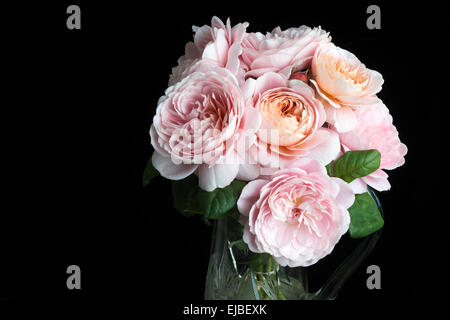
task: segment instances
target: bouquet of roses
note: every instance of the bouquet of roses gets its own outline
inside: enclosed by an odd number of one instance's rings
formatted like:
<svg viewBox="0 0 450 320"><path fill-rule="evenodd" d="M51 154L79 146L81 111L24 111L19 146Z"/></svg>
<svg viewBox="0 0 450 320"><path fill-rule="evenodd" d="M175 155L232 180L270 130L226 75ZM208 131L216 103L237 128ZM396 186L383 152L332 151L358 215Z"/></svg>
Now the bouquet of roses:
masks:
<svg viewBox="0 0 450 320"><path fill-rule="evenodd" d="M144 185L157 174L173 181L174 207L185 215L200 214L209 219L235 218L242 227L241 241L252 253L269 255L275 264L288 267L309 266L330 253L347 230L354 239L366 236L383 227L383 220L374 201L368 192L368 186L381 192L390 188L386 171L402 166L407 149L400 141L388 109L376 95L382 89L383 79L381 74L366 67L355 55L333 44L329 34L320 28L299 27L282 30L278 27L268 34L247 32L248 23L240 23L232 27L229 20L225 23L213 16L211 26L193 27L194 40L186 44L185 53L172 70L167 89L159 100L150 133L154 152L144 173Z"/></svg>

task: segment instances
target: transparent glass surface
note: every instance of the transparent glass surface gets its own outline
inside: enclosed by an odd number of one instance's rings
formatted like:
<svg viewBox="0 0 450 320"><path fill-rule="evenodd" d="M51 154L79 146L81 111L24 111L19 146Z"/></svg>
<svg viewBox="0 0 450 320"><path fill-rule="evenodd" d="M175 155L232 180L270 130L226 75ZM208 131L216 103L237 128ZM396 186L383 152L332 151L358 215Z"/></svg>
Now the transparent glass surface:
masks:
<svg viewBox="0 0 450 320"><path fill-rule="evenodd" d="M279 266L273 259L268 261L262 270L256 271L250 268L247 263L252 254L239 240L237 223L232 217L219 220L215 220L210 259L207 273L205 291L205 299L210 300L317 300L335 299L339 291L346 281L361 264L374 247L380 236L382 229L363 239L353 251L342 262L318 291L310 293L308 289L307 268L301 267L292 268ZM374 191L369 191L383 215L382 209Z"/></svg>

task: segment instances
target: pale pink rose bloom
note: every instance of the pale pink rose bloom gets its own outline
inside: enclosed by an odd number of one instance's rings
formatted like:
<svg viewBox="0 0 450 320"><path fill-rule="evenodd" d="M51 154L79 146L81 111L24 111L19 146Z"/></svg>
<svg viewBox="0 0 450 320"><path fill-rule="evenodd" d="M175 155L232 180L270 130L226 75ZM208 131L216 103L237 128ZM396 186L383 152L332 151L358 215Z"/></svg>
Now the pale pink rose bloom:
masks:
<svg viewBox="0 0 450 320"><path fill-rule="evenodd" d="M344 152L351 150L362 150L375 149L379 151L381 155L380 168L368 176L354 180L351 184L356 193L361 193L366 191L368 185L379 191L384 191L390 189L390 185L388 181L388 176L382 169L391 170L403 165L405 161L404 157L407 152L407 147L400 141L397 129L393 124L391 116L387 107L381 101L378 104L357 110L355 113L357 121L356 126L353 130L349 132L339 133L342 146Z"/></svg>
<svg viewBox="0 0 450 320"><path fill-rule="evenodd" d="M251 251L259 253L269 253L280 265L293 267L302 266L310 266L330 253L342 235L346 233L349 227L350 217L347 209L354 203L354 194L349 185L339 178L329 177L323 165L312 159L304 158L292 163L291 167L275 172L269 180L259 179L250 182L245 186L237 203L238 209L241 213L240 220L244 227L243 239L248 245Z"/></svg>
<svg viewBox="0 0 450 320"><path fill-rule="evenodd" d="M226 25L217 17L212 17L211 26L205 25L201 27L193 26L194 36L194 41L186 43L185 51L185 55L178 60L178 65L172 69L172 73L169 80L169 87L182 79L182 78L195 71L195 66L201 60L206 60L215 65L226 68L231 71L237 77L240 83L243 78L243 72L240 68L240 62L239 57L242 51L241 45L248 23L239 23L231 28L230 19L227 19Z"/></svg>
<svg viewBox="0 0 450 320"><path fill-rule="evenodd" d="M320 28L310 28L306 26L302 26L297 28L290 28L283 31L278 27L271 32L264 35L260 32L247 34L242 43L243 50L241 58L247 71L246 77L258 77L268 72L280 72L289 78L290 73L307 68L308 68L317 47L322 43L326 43L330 41L329 34Z"/></svg>
<svg viewBox="0 0 450 320"><path fill-rule="evenodd" d="M257 114L258 120L253 123L258 124L257 133L257 139L254 145L249 149L250 157L263 167L283 168L285 162L290 162L302 157L314 158L324 165L335 159L340 151L340 146L338 134L332 130L322 127L325 121L326 116L321 102L315 98L315 91L301 80L289 80L277 73L269 72L256 79L247 79L246 84L247 103L260 112Z"/></svg>
<svg viewBox="0 0 450 320"><path fill-rule="evenodd" d="M218 187L224 187L230 184L239 172L239 160L236 148L242 138L249 134L248 126L254 127L250 120L255 116L245 116L253 110L246 111L243 98L236 77L227 69L204 64L191 74L166 90L165 95L160 98L150 131L152 145L155 151L152 157L152 163L163 177L174 180L182 179L195 172L199 179L199 186L206 191L211 191Z"/></svg>
<svg viewBox="0 0 450 320"><path fill-rule="evenodd" d="M354 111L360 108L378 103L379 101L376 95L382 88L383 80L382 75L376 71L368 69L358 59L355 55L330 43L326 43L319 46L315 52L311 65L312 75L311 83L315 86L318 94L322 99L327 115L327 122L334 125L338 131L342 132L352 130L356 124L356 119Z"/></svg>

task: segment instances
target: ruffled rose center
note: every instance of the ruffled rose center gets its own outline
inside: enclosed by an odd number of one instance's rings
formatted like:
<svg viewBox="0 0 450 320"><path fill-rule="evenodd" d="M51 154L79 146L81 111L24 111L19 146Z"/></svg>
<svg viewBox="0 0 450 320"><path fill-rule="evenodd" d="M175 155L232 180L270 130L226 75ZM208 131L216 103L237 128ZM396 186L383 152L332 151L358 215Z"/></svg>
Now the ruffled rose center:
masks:
<svg viewBox="0 0 450 320"><path fill-rule="evenodd" d="M258 135L264 142L275 145L284 146L289 146L297 143L301 141L306 137L311 134L314 129L315 117L314 111L302 97L291 93L283 92L270 92L261 97L259 105L262 118L265 124L264 129L274 130L271 134L264 133Z"/></svg>
<svg viewBox="0 0 450 320"><path fill-rule="evenodd" d="M272 217L277 220L300 228L306 228L310 234L320 238L324 231L324 227L323 222L330 217L330 205L326 198L318 186L303 184L296 184L300 181L293 181L289 182L285 181L272 191L268 201L272 213Z"/></svg>
<svg viewBox="0 0 450 320"><path fill-rule="evenodd" d="M199 105L198 109L199 113L198 117L207 127L217 129L220 133L228 124L228 102L223 95L212 93L211 95L206 95L202 94L202 102L196 101Z"/></svg>
<svg viewBox="0 0 450 320"><path fill-rule="evenodd" d="M239 125L239 116L236 108L234 99L228 93L223 91L223 88L213 84L204 86L194 86L186 89L183 93L173 98L174 108L168 111L175 116L170 118L177 120L171 123L162 121L161 126L173 127L169 140L169 144L173 154L183 159L199 159L200 163L213 163L227 152L227 148L232 145L232 140L228 147L228 140L233 137Z"/></svg>
<svg viewBox="0 0 450 320"><path fill-rule="evenodd" d="M345 57L333 55L327 55L327 53L324 57L324 63L334 75L346 80L346 82L349 82L355 86L364 88L367 84L370 76L367 69L363 64L358 61L347 61Z"/></svg>

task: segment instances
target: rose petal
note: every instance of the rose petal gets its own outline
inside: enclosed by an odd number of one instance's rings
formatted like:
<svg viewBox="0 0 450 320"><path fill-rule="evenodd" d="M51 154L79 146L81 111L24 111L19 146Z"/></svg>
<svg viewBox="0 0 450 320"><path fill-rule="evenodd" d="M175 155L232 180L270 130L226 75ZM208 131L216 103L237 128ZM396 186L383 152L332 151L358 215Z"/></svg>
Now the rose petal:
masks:
<svg viewBox="0 0 450 320"><path fill-rule="evenodd" d="M248 183L243 189L239 198L237 202L237 206L239 211L242 215L248 216L250 210L253 205L258 199L260 195L260 189L269 181L261 179L257 179L259 180L254 180Z"/></svg>
<svg viewBox="0 0 450 320"><path fill-rule="evenodd" d="M168 179L175 180L179 180L183 179L193 173L197 169L198 165L192 164L177 164L173 163L171 159L167 157L160 155L156 150L152 156L152 162L153 166L157 169L162 176Z"/></svg>
<svg viewBox="0 0 450 320"><path fill-rule="evenodd" d="M199 165L198 170L199 186L204 190L210 192L217 188L223 188L229 185L236 177L238 173L239 167L238 162L233 164L217 164L209 166L205 164Z"/></svg>

